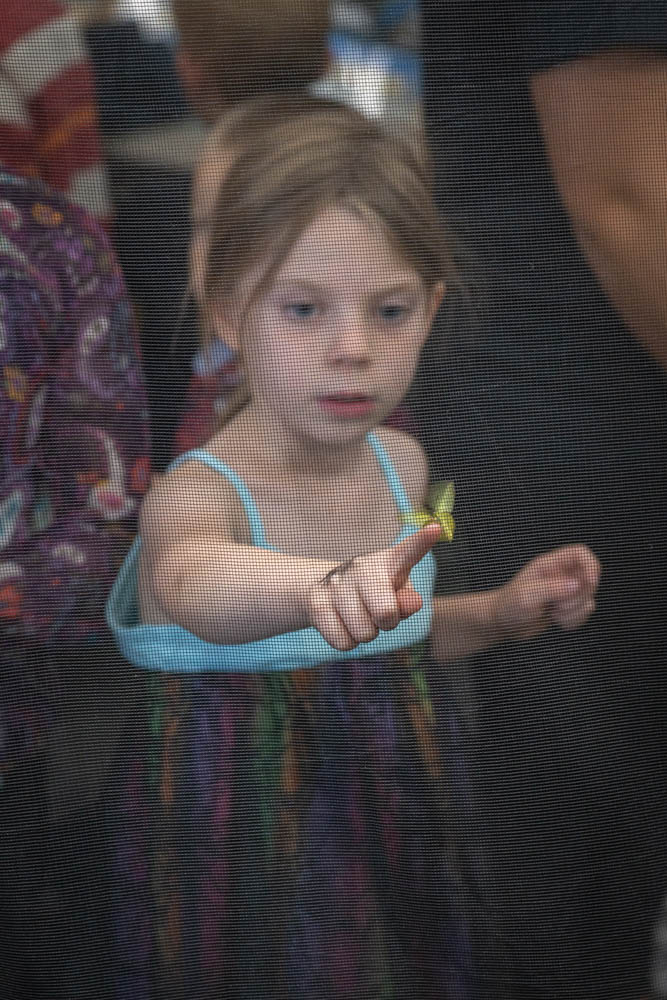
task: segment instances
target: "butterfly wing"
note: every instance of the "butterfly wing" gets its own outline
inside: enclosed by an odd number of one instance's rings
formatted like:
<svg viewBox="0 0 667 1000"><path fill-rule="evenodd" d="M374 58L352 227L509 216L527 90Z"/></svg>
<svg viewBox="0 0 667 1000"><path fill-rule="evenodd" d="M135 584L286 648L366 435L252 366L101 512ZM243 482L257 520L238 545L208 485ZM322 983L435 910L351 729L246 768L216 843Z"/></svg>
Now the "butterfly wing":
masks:
<svg viewBox="0 0 667 1000"><path fill-rule="evenodd" d="M430 491L429 500L435 517L441 525L442 533L441 538L446 541L451 542L454 536L455 524L452 514L455 500L455 489L453 481L435 484Z"/></svg>
<svg viewBox="0 0 667 1000"><path fill-rule="evenodd" d="M452 514L455 500L455 489L453 481L435 483L429 492L429 505L437 516L443 513Z"/></svg>
<svg viewBox="0 0 667 1000"><path fill-rule="evenodd" d="M433 514L423 510L421 511L413 511L401 514L401 520L405 523L416 525L421 528L428 524L433 522L434 518Z"/></svg>
<svg viewBox="0 0 667 1000"><path fill-rule="evenodd" d="M436 483L429 492L429 499L423 510L409 512L400 516L404 523L409 523L422 527L435 521L439 523L442 529L441 540L452 541L455 527L452 511L454 506L455 490L453 482Z"/></svg>

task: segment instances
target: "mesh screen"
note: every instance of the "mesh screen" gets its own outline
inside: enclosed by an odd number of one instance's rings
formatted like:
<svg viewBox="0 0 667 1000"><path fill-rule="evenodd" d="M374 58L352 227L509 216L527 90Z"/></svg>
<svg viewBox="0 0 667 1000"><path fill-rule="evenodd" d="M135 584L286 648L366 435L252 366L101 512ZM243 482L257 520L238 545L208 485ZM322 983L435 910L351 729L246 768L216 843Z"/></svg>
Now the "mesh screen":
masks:
<svg viewBox="0 0 667 1000"><path fill-rule="evenodd" d="M255 0L4 0L0 9L0 365L0 999L62 1000L319 1000L645 1000L667 997L665 834L667 288L667 6L661 1L568 3Z"/></svg>

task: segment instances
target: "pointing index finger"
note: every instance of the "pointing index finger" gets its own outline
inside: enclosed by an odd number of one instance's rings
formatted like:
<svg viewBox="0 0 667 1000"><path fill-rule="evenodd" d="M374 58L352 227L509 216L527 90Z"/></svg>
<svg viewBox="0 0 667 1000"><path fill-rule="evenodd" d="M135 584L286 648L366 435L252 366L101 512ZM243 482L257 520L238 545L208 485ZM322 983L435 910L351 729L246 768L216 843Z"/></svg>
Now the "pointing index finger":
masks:
<svg viewBox="0 0 667 1000"><path fill-rule="evenodd" d="M435 523L427 525L390 549L388 567L394 586L398 589L406 583L411 570L430 550L440 537L441 529L439 524Z"/></svg>

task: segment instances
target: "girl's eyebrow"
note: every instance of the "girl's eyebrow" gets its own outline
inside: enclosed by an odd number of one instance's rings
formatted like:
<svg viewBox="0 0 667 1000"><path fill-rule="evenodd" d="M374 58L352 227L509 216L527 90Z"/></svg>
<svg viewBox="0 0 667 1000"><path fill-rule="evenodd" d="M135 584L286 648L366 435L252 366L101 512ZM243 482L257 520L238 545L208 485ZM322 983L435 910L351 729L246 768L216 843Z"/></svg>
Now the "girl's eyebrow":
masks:
<svg viewBox="0 0 667 1000"><path fill-rule="evenodd" d="M381 297L392 294L405 292L410 293L420 292L422 285L418 279L409 279L402 282L398 282L394 284L386 286L379 290L375 293L377 297Z"/></svg>
<svg viewBox="0 0 667 1000"><path fill-rule="evenodd" d="M415 293L421 291L421 282L417 279L407 279L402 282L398 282L379 288L370 290L370 297L379 298L398 293ZM276 280L276 287L285 289L288 285L291 290L303 290L319 294L332 291L329 287L297 277L285 276Z"/></svg>
<svg viewBox="0 0 667 1000"><path fill-rule="evenodd" d="M278 289L283 289L289 286L290 290L303 290L313 292L319 294L326 289L316 283L305 280L297 276L292 277L288 276L282 277L278 276L275 283Z"/></svg>

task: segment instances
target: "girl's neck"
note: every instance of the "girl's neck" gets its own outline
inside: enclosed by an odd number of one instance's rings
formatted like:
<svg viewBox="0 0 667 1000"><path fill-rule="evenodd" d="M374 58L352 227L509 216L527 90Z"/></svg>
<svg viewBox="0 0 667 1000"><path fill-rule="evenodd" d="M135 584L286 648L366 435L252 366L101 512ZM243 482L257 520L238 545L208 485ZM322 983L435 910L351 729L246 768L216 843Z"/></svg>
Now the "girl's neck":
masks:
<svg viewBox="0 0 667 1000"><path fill-rule="evenodd" d="M358 440L341 443L323 443L306 439L285 439L279 434L270 434L249 405L239 412L215 439L226 451L230 448L239 458L242 464L279 471L281 477L314 483L321 481L354 478L357 471L361 471L368 460L368 449L365 435Z"/></svg>

